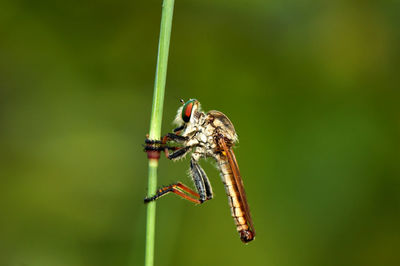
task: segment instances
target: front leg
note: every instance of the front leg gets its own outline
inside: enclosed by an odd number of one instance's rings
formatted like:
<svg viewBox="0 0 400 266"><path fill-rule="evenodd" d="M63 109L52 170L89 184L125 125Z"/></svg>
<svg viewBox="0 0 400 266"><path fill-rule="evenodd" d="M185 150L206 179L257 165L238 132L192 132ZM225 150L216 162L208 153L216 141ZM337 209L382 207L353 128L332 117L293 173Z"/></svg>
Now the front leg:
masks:
<svg viewBox="0 0 400 266"><path fill-rule="evenodd" d="M167 135L165 135L162 139L163 142L165 143L170 140L180 143L181 143L188 140L188 137L181 136L174 133L167 133Z"/></svg>
<svg viewBox="0 0 400 266"><path fill-rule="evenodd" d="M176 157L170 158L169 158L168 153L169 155L168 150L174 150L172 151L180 150L181 148L169 145L167 145L167 142L171 141L177 143L181 143L185 142L188 138L172 133L168 133L159 140L154 140L148 139L148 135L146 136L145 143L144 147L145 147L144 151L148 152L150 151L154 151L158 152L165 151L168 158L172 159ZM175 155L179 156L182 151L180 151L180 152Z"/></svg>
<svg viewBox="0 0 400 266"><path fill-rule="evenodd" d="M168 149L164 149L166 157L171 160L175 160L183 158L189 152L191 147L190 146L186 146L188 147L178 148L172 153L169 153Z"/></svg>
<svg viewBox="0 0 400 266"><path fill-rule="evenodd" d="M173 130L173 132L178 132L179 135L179 132L185 128L185 125L181 125L183 126L178 127Z"/></svg>
<svg viewBox="0 0 400 266"><path fill-rule="evenodd" d="M178 143L182 143L188 140L188 137L181 136L173 133L167 133L167 134L160 139L161 140L155 140L147 138L150 136L146 135L145 143L145 147L153 147L153 148L153 150L157 150L154 148L163 147L170 147L172 146L168 146L167 143L168 141L172 141Z"/></svg>
<svg viewBox="0 0 400 266"><path fill-rule="evenodd" d="M151 151L155 151L159 152L164 151L168 152L168 150L172 150L174 151L179 149L179 147L174 146L170 146L165 143L164 144L162 140L151 140L146 138L145 140L145 144L143 145L145 153L146 152Z"/></svg>

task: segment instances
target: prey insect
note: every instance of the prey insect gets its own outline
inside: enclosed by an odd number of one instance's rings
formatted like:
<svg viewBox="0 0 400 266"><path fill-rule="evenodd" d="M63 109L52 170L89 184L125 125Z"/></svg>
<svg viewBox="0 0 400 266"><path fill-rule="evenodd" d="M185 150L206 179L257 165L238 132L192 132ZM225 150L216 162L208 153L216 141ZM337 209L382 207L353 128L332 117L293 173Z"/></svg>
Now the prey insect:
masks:
<svg viewBox="0 0 400 266"><path fill-rule="evenodd" d="M212 157L216 160L229 202L232 216L234 220L241 239L245 243L253 240L255 236L255 232L242 180L237 162L232 148L238 140L238 138L233 125L226 115L221 112L213 110L206 113L202 112L200 108L200 103L195 99L191 99L185 103L182 99L183 106L179 108L175 120L178 126L173 133L169 133L160 140L152 140L146 139L145 151L164 151L168 159L175 160L183 157L191 152L190 169L190 174L194 182L196 191L194 191L187 186L179 182L159 189L156 194L145 199L145 203L155 200L169 193L174 193L183 198L197 204L200 204L213 198L212 188L207 175L198 163L200 158Z"/></svg>

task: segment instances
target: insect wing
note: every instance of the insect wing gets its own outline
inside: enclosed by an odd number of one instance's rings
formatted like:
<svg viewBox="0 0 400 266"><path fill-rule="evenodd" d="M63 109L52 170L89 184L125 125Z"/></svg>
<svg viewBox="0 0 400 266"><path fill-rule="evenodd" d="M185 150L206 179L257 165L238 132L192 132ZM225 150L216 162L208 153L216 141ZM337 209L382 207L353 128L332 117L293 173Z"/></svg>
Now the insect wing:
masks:
<svg viewBox="0 0 400 266"><path fill-rule="evenodd" d="M255 232L252 220L250 214L249 206L248 205L243 183L242 179L240 175L239 167L234 154L232 148L228 148L223 138L219 138L218 143L220 147L224 151L226 155L234 177L234 180L240 196L245 214L246 219L253 234L255 237Z"/></svg>

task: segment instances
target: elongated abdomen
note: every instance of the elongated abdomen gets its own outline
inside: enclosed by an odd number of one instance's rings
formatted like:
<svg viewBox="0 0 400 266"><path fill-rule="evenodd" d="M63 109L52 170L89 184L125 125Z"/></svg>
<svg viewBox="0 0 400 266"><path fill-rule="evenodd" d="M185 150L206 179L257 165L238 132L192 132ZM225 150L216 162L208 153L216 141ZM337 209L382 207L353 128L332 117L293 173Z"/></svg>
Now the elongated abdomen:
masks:
<svg viewBox="0 0 400 266"><path fill-rule="evenodd" d="M231 214L233 218L242 241L246 243L254 239L254 234L249 227L242 201L233 175L232 170L228 161L226 157L222 156L218 156L217 161L220 171L222 182L224 183L225 189L231 209Z"/></svg>

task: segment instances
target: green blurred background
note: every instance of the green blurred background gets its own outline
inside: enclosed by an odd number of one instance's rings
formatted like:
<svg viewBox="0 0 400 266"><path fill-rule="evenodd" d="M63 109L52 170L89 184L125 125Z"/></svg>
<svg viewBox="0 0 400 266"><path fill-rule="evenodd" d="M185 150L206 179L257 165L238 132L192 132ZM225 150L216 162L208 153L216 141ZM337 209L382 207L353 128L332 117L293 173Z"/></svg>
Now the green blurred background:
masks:
<svg viewBox="0 0 400 266"><path fill-rule="evenodd" d="M233 122L240 138L236 153L241 169L257 233L256 240L248 245L242 244L235 229L219 174L210 160L201 162L213 185L216 198L198 207L171 195L160 200L157 206L156 265L275 265L279 266L360 265L400 265L400 107L400 34L400 1L304 1L260 0L246 1L176 0L165 101L163 132L171 131L171 124L181 99L198 98L205 110L215 109L225 112ZM141 1L48 1L2 0L0 7L0 266L142 265L144 260L145 206L143 202L147 187L147 160L141 146L149 126L161 8L161 0ZM188 159L174 163L162 158L159 169L159 185L168 184L178 180L193 185L187 175Z"/></svg>

